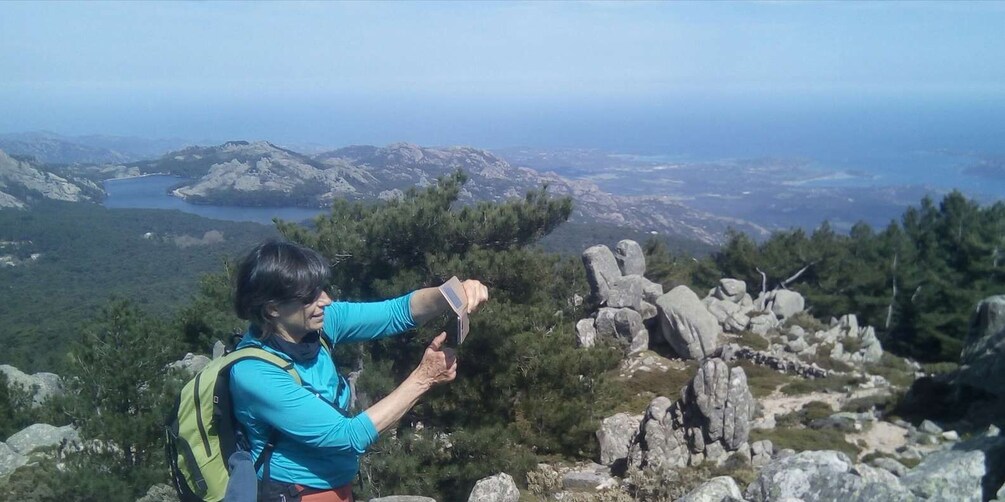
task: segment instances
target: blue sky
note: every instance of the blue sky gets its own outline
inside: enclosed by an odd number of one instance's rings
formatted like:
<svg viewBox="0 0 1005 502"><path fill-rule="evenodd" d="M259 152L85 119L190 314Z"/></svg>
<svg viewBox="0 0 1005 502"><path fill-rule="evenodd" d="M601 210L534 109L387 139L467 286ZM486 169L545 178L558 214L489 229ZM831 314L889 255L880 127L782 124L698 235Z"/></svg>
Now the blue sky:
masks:
<svg viewBox="0 0 1005 502"><path fill-rule="evenodd" d="M597 117L650 107L704 103L686 113L714 113L721 107L753 107L762 102L788 103L797 112L800 99L865 102L889 99L1005 101L1005 3L725 2L701 3L518 3L318 3L146 2L114 3L1 2L0 7L0 132L46 129L67 134L105 133L199 138L260 137L337 143L411 140L442 143L465 142L492 143L493 136L523 124L534 128L534 115L548 115L550 128L580 121L572 111L588 109ZM520 143L518 136L497 143Z"/></svg>

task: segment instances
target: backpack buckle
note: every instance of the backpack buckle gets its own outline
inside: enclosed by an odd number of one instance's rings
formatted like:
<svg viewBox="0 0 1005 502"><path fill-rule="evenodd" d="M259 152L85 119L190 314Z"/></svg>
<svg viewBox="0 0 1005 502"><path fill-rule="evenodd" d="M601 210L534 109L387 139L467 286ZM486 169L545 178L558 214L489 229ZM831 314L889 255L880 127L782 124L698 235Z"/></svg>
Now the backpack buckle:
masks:
<svg viewBox="0 0 1005 502"><path fill-rule="evenodd" d="M219 404L219 397L215 395L213 397L213 403L215 404Z"/></svg>

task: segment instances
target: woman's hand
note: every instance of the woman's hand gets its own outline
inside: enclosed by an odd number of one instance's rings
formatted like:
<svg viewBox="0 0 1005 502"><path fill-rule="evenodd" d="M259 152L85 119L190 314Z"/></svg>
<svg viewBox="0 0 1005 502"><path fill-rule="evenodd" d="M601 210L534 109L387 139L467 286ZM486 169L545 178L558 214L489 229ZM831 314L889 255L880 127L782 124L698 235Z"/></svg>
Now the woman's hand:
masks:
<svg viewBox="0 0 1005 502"><path fill-rule="evenodd" d="M454 350L449 348L443 348L443 344L446 339L446 333L442 332L428 346L419 365L413 372L413 376L426 386L431 387L437 384L449 382L455 379L457 370L457 362Z"/></svg>
<svg viewBox="0 0 1005 502"><path fill-rule="evenodd" d="M480 304L488 300L488 288L478 280L470 279L462 282L462 286L464 290L466 298L466 309L468 313L474 312Z"/></svg>

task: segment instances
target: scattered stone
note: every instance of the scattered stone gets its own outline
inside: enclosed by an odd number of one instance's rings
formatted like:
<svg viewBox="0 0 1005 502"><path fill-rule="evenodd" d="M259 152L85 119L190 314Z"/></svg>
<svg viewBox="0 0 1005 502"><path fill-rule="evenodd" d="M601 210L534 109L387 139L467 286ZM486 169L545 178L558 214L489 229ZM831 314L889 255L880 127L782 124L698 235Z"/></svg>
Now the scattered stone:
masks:
<svg viewBox="0 0 1005 502"><path fill-rule="evenodd" d="M751 462L754 467L760 467L767 464L771 461L774 450L772 442L769 440L763 440L752 443L750 447L752 456Z"/></svg>
<svg viewBox="0 0 1005 502"><path fill-rule="evenodd" d="M212 359L214 360L224 356L226 352L226 348L225 344L221 341L217 340L214 345L212 351Z"/></svg>
<svg viewBox="0 0 1005 502"><path fill-rule="evenodd" d="M564 490L575 492L595 492L616 487L619 483L608 474L606 470L603 466L596 465L593 467L589 467L583 470L577 470L571 471L565 474L562 479L562 486Z"/></svg>
<svg viewBox="0 0 1005 502"><path fill-rule="evenodd" d="M597 331L594 324L594 319L581 319L576 325L577 346L587 348L594 347L597 335Z"/></svg>
<svg viewBox="0 0 1005 502"><path fill-rule="evenodd" d="M959 441L960 437L956 431L946 431L942 433L942 437L944 440L954 442Z"/></svg>
<svg viewBox="0 0 1005 502"><path fill-rule="evenodd" d="M469 497L468 502L518 502L520 496L520 492L513 479L509 474L501 473L496 475L479 480L475 485Z"/></svg>
<svg viewBox="0 0 1005 502"><path fill-rule="evenodd" d="M716 319L701 302L695 293L686 286L679 286L655 300L661 313L660 318L663 335L674 350L684 358L701 360L713 353L717 347L720 328Z"/></svg>
<svg viewBox="0 0 1005 502"><path fill-rule="evenodd" d="M677 501L678 502L720 502L732 499L742 500L743 496L741 491L735 480L728 476L721 476L710 479Z"/></svg>
<svg viewBox="0 0 1005 502"><path fill-rule="evenodd" d="M871 462L875 467L883 469L900 478L908 472L908 468L896 460L888 457L877 457Z"/></svg>
<svg viewBox="0 0 1005 502"><path fill-rule="evenodd" d="M922 421L918 428L922 432L930 434L942 434L943 429L933 422L927 419Z"/></svg>

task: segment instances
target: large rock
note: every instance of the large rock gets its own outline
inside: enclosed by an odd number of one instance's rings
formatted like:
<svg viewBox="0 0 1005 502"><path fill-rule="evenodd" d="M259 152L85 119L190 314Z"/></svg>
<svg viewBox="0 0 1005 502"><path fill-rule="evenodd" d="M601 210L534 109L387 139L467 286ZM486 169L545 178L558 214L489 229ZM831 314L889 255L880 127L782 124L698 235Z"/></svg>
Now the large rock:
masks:
<svg viewBox="0 0 1005 502"><path fill-rule="evenodd" d="M643 416L639 415L630 415L626 413L619 413L603 420L599 429L596 433L600 448L600 463L606 466L610 466L620 461L628 458L630 446L639 434L640 426Z"/></svg>
<svg viewBox="0 0 1005 502"><path fill-rule="evenodd" d="M805 301L801 294L797 292L789 290L777 290L770 293L766 302L765 307L779 318L786 319L805 309Z"/></svg>
<svg viewBox="0 0 1005 502"><path fill-rule="evenodd" d="M642 316L637 311L627 308L606 308L599 309L595 322L596 333L598 337L614 341L628 354L634 354L648 349L649 339L649 334L643 322Z"/></svg>
<svg viewBox="0 0 1005 502"><path fill-rule="evenodd" d="M509 474L501 473L496 475L479 480L475 485L468 499L469 502L518 502L520 496L520 492L513 479Z"/></svg>
<svg viewBox="0 0 1005 502"><path fill-rule="evenodd" d="M995 496L995 492L1005 479L1005 437L980 437L956 445L950 449L939 451L924 457L921 463L901 477L902 484L918 496L929 501L976 501L987 500Z"/></svg>
<svg viewBox="0 0 1005 502"><path fill-rule="evenodd" d="M588 318L578 321L575 328L576 332L578 346L586 348L594 347L597 335L597 331L594 324L594 319Z"/></svg>
<svg viewBox="0 0 1005 502"><path fill-rule="evenodd" d="M686 467L690 462L691 456L684 430L684 419L682 410L679 404L671 401L668 397L659 396L652 401L647 408L641 431L635 443L631 446L629 454L629 462L634 465L641 466L650 466L657 469Z"/></svg>
<svg viewBox="0 0 1005 502"><path fill-rule="evenodd" d="M616 260L623 275L644 275L646 266L644 253L640 245L635 241L626 239L619 241L614 252Z"/></svg>
<svg viewBox="0 0 1005 502"><path fill-rule="evenodd" d="M708 310L694 292L686 286L679 286L655 300L660 312L661 329L665 338L674 350L682 357L699 360L709 356L716 350L721 329L716 319Z"/></svg>
<svg viewBox="0 0 1005 502"><path fill-rule="evenodd" d="M608 298L611 283L623 276L612 251L606 246L598 245L588 248L583 252L582 257L594 301L599 304L605 304Z"/></svg>
<svg viewBox="0 0 1005 502"><path fill-rule="evenodd" d="M641 312L643 303L654 303L663 293L662 285L653 282L640 275L626 275L608 282L608 289L606 305L610 307L627 307Z"/></svg>
<svg viewBox="0 0 1005 502"><path fill-rule="evenodd" d="M713 291L713 296L720 300L727 300L733 303L740 303L746 295L746 285L744 281L730 278L722 278L717 286Z"/></svg>
<svg viewBox="0 0 1005 502"><path fill-rule="evenodd" d="M710 297L703 301L709 311L716 319L722 327L725 332L738 333L746 329L751 318L745 314L748 310L736 303L726 300L720 300L714 297Z"/></svg>
<svg viewBox="0 0 1005 502"><path fill-rule="evenodd" d="M678 502L721 502L734 499L738 500L742 500L742 493L735 480L728 476L721 476L710 479L677 501Z"/></svg>
<svg viewBox="0 0 1005 502"><path fill-rule="evenodd" d="M209 357L199 354L188 353L180 360L169 364L168 369L177 369L191 376L193 376L204 368L211 361Z"/></svg>
<svg viewBox="0 0 1005 502"><path fill-rule="evenodd" d="M961 356L961 367L957 375L957 382L974 387L999 396L1005 395L1005 294L987 298L979 302L972 317L968 334Z"/></svg>
<svg viewBox="0 0 1005 502"><path fill-rule="evenodd" d="M595 464L591 466L587 466L567 472L562 477L562 488L568 491L589 493L616 487L618 483L609 473L607 467Z"/></svg>
<svg viewBox="0 0 1005 502"><path fill-rule="evenodd" d="M29 375L10 365L0 365L0 372L3 372L7 378L10 386L17 386L22 390L31 394L32 398L32 406L37 407L49 398L62 395L64 393L64 389L61 378L57 375L52 373L41 372Z"/></svg>
<svg viewBox="0 0 1005 502"><path fill-rule="evenodd" d="M748 440L750 424L755 412L755 401L748 388L745 373L741 367L730 368L721 359L715 358L706 360L698 371L687 391L688 400L697 407L705 434L705 444L721 441L726 451L735 451Z"/></svg>
<svg viewBox="0 0 1005 502"><path fill-rule="evenodd" d="M0 442L0 479L15 471L18 468L24 465L28 462L27 456L20 454L3 442Z"/></svg>
<svg viewBox="0 0 1005 502"><path fill-rule="evenodd" d="M870 470L868 480L860 474L850 459L844 453L833 451L806 451L772 461L762 469L757 478L746 488L745 495L747 499L758 502L789 500L840 501L844 502L859 501L911 501L917 498L895 481L880 482L873 478L874 472Z"/></svg>
<svg viewBox="0 0 1005 502"><path fill-rule="evenodd" d="M76 429L70 425L58 427L47 424L33 424L16 433L6 440L6 444L21 455L27 455L38 450L59 446L64 443L73 444L80 442L80 437Z"/></svg>

